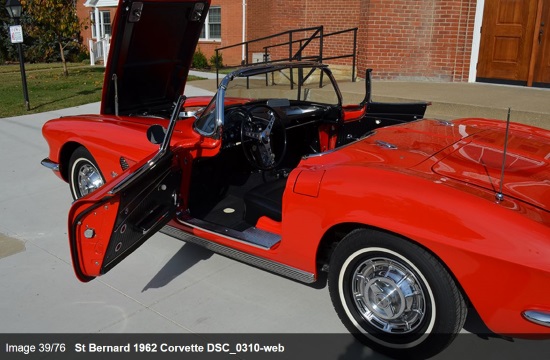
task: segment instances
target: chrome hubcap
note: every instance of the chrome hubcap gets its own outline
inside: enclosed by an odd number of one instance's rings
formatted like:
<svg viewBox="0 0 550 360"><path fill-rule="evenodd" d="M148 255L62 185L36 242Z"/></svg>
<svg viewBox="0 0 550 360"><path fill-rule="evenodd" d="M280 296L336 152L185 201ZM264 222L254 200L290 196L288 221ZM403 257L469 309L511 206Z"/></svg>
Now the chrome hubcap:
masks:
<svg viewBox="0 0 550 360"><path fill-rule="evenodd" d="M85 164L80 167L78 172L77 179L78 188L81 196L84 196L96 190L104 184L103 180L97 169L93 165Z"/></svg>
<svg viewBox="0 0 550 360"><path fill-rule="evenodd" d="M370 259L360 264L353 273L351 289L355 306L364 319L371 325L386 333L410 333L419 327L426 313L426 300L423 291L415 274L402 264L391 259L381 257Z"/></svg>

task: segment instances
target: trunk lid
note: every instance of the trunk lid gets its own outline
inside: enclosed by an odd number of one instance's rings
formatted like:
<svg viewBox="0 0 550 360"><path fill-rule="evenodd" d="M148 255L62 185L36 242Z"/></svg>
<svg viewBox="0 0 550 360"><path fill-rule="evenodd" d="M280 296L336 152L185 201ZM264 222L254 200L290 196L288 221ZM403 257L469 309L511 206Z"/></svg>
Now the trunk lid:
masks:
<svg viewBox="0 0 550 360"><path fill-rule="evenodd" d="M550 212L550 137L546 131L534 131L530 128L515 124L510 127L509 135L507 141L507 152L504 160L503 152L506 136L506 131L502 123L487 123L480 127L482 131L471 136L459 147L436 163L433 167L433 171L440 175L491 190L496 192L500 192L502 168L504 162L504 175L502 185L502 192L504 196L510 196Z"/></svg>

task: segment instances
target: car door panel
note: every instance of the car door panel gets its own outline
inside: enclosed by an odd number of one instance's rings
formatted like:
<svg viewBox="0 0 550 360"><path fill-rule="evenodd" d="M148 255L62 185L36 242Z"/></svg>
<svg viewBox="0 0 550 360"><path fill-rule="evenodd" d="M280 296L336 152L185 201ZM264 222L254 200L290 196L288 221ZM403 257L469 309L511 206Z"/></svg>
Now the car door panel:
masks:
<svg viewBox="0 0 550 360"><path fill-rule="evenodd" d="M129 176L122 178L75 202L69 213L69 238L74 269L78 278L85 282L106 273L136 249L174 217L180 200L181 171L170 151L163 155L136 166L135 171L130 170Z"/></svg>

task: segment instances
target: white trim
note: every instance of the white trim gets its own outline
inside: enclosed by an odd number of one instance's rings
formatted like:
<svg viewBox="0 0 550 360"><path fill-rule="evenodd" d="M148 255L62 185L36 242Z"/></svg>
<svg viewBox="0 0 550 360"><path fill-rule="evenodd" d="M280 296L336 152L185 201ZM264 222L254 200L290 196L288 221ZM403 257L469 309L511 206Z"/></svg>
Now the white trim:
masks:
<svg viewBox="0 0 550 360"><path fill-rule="evenodd" d="M92 38L99 39L101 38L101 28L102 18L98 7L95 7L94 10L94 20L95 38L93 35L93 31L92 34Z"/></svg>
<svg viewBox="0 0 550 360"><path fill-rule="evenodd" d="M479 58L479 54L481 38L481 30L483 17L484 7L485 0L478 0L476 6L475 21L474 19L473 37L471 54L470 63L469 76L468 83L476 82L477 70L477 65Z"/></svg>
<svg viewBox="0 0 550 360"><path fill-rule="evenodd" d="M117 0L87 0L84 4L85 7L114 7L118 6L119 1Z"/></svg>

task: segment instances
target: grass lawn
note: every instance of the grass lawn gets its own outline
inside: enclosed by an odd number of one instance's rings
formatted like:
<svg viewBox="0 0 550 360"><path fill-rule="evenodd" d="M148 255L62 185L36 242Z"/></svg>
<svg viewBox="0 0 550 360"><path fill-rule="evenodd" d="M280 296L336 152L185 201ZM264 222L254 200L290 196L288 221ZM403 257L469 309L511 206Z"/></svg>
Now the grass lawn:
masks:
<svg viewBox="0 0 550 360"><path fill-rule="evenodd" d="M103 82L104 67L100 66L93 67L82 64L69 64L69 77L63 76L61 63L51 64L25 64L30 107L30 111L26 111L25 106L19 64L0 66L0 112L0 118L47 111L100 101Z"/></svg>
<svg viewBox="0 0 550 360"><path fill-rule="evenodd" d="M71 107L100 101L103 83L104 66L92 66L84 64L69 64L69 77L62 76L62 63L53 63L51 64L25 64L30 107L30 111L25 110L25 105L19 64L5 65L0 65L0 113L0 118L49 111L57 109ZM189 81L197 79L190 76Z"/></svg>

